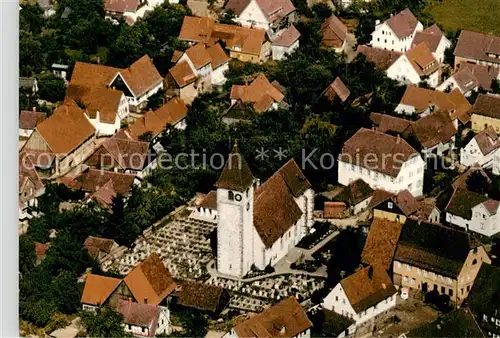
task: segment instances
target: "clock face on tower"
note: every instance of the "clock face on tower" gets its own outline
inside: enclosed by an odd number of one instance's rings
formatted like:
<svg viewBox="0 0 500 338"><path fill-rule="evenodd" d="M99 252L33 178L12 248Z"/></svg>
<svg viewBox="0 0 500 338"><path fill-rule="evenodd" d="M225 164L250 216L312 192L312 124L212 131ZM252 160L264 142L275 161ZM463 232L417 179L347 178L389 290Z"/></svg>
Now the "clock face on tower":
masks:
<svg viewBox="0 0 500 338"><path fill-rule="evenodd" d="M235 196L235 200L237 201L241 201L242 200L242 196L240 194L236 194Z"/></svg>

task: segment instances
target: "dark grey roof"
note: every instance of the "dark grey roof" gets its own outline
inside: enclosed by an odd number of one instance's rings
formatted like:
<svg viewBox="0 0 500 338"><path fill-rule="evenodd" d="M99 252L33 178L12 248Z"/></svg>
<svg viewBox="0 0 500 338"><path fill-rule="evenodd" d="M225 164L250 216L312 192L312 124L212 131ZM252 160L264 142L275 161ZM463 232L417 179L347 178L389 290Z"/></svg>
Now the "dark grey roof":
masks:
<svg viewBox="0 0 500 338"><path fill-rule="evenodd" d="M493 315L497 318L500 318L500 267L493 266L489 264L483 263L476 277L472 288L468 296L467 301L469 307L476 316L482 316L482 314Z"/></svg>
<svg viewBox="0 0 500 338"><path fill-rule="evenodd" d="M408 337L470 337L485 337L478 325L473 315L466 309L457 309L447 314L433 322L422 326L412 330L405 335Z"/></svg>
<svg viewBox="0 0 500 338"><path fill-rule="evenodd" d="M36 79L33 77L20 77L19 80L19 87L22 88L26 88L31 89L36 82Z"/></svg>

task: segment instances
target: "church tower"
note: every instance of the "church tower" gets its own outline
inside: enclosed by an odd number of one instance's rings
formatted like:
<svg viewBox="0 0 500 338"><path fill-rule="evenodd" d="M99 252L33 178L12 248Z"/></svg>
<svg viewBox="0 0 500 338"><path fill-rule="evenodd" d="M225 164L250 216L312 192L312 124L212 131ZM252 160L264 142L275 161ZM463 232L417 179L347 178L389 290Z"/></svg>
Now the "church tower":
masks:
<svg viewBox="0 0 500 338"><path fill-rule="evenodd" d="M239 152L236 142L227 160L223 169L220 177L216 184L217 190L217 209L218 213L217 236L217 269L219 273L237 277L242 277L247 274L253 263L253 231L254 187L254 177L244 158Z"/></svg>

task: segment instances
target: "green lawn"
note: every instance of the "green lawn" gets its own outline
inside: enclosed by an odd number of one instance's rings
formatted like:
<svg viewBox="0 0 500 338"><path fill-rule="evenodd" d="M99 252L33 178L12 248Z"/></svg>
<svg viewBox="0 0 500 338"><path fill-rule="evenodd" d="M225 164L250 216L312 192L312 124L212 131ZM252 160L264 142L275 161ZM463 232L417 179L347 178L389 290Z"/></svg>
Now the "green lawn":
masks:
<svg viewBox="0 0 500 338"><path fill-rule="evenodd" d="M443 27L446 31L455 31L464 29L482 32L500 36L500 26L499 22L500 6L500 0L442 0L441 4L435 1L429 6L428 10L438 24Z"/></svg>

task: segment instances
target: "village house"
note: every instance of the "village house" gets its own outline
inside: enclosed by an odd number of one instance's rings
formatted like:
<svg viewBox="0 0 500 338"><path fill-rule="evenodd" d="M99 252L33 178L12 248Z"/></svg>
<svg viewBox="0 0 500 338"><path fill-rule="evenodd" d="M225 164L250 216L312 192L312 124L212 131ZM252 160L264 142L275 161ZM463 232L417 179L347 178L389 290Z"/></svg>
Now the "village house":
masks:
<svg viewBox="0 0 500 338"><path fill-rule="evenodd" d="M37 172L29 154L22 152L19 155L19 220L23 220L30 217L36 213L32 209L38 207L38 199L45 191L45 186Z"/></svg>
<svg viewBox="0 0 500 338"><path fill-rule="evenodd" d="M162 132L169 126L177 129L184 130L187 125L185 119L186 118L188 109L182 100L178 97L174 97L165 104L153 111L146 112L143 117L139 118L124 131L123 135L137 141L143 140L152 143L152 148L158 151L162 149L162 148L158 141L158 139Z"/></svg>
<svg viewBox="0 0 500 338"><path fill-rule="evenodd" d="M407 143L404 139L361 127L350 139L346 141L339 156L338 173L339 183L345 186L358 179L363 179L373 189L383 189L395 193L407 189L416 197L423 194L423 181L425 162L416 150Z"/></svg>
<svg viewBox="0 0 500 338"><path fill-rule="evenodd" d="M373 195L374 191L366 182L361 179L359 179L352 182L347 186L343 188L337 195L333 196L333 200L345 203L350 212L355 215L358 214L367 209Z"/></svg>
<svg viewBox="0 0 500 338"><path fill-rule="evenodd" d="M417 199L407 190L403 190L396 194L382 190L376 190L373 195L368 207L373 213L374 218L386 219L394 222L405 223L407 218L417 213L421 207L421 206Z"/></svg>
<svg viewBox="0 0 500 338"><path fill-rule="evenodd" d="M417 114L421 116L426 116L434 111L441 110L447 111L451 113L452 120L458 119L455 124L458 129L458 120L463 124L469 123L470 119L469 111L472 106L460 91L455 89L449 93L419 87L412 85L408 85L402 98L395 110L396 113L408 115Z"/></svg>
<svg viewBox="0 0 500 338"><path fill-rule="evenodd" d="M220 40L224 42L225 48L229 50L229 56L245 62L259 63L267 60L271 55L271 44L266 38L264 29L256 28L241 27L234 25L219 24L209 17L197 17L185 16L183 22L179 36L180 40L185 41L193 45L197 43L202 43L212 45Z"/></svg>
<svg viewBox="0 0 500 338"><path fill-rule="evenodd" d="M26 142L21 150L29 154L37 171L46 176L57 175L61 174L80 164L95 148L96 131L94 127L84 115L84 113L77 105L74 101L68 101L55 110L51 116L39 124Z"/></svg>
<svg viewBox="0 0 500 338"><path fill-rule="evenodd" d="M218 318L222 312L229 306L230 296L227 290L221 287L194 281L179 281L176 289L173 295L172 307L177 307L183 309L194 309L208 315L212 318Z"/></svg>
<svg viewBox="0 0 500 338"><path fill-rule="evenodd" d="M361 54L365 57L367 61L373 63L377 69L385 72L402 54L401 52L387 50L380 48L376 48L365 45L358 45L356 52L356 55Z"/></svg>
<svg viewBox="0 0 500 338"><path fill-rule="evenodd" d="M500 280L500 268L489 264L482 264L466 301L467 306L474 315L479 326L487 337L496 337L500 336L500 283L497 282Z"/></svg>
<svg viewBox="0 0 500 338"><path fill-rule="evenodd" d="M348 98L350 95L350 91L342 81L340 77L336 77L336 79L322 92L321 96L326 98L326 99L332 103L333 103L336 97L338 97L339 98L341 102L345 102Z"/></svg>
<svg viewBox="0 0 500 338"><path fill-rule="evenodd" d="M464 96L469 97L474 92L481 90L488 92L491 92L494 81L500 81L500 69L494 67L477 64L461 63L454 73L435 89L441 91L451 91L457 88Z"/></svg>
<svg viewBox="0 0 500 338"><path fill-rule="evenodd" d="M454 52L455 60L455 68L458 68L461 63L471 63L484 65L499 68L500 66L500 37L489 35L482 33L465 30L461 30Z"/></svg>
<svg viewBox="0 0 500 338"><path fill-rule="evenodd" d="M54 63L54 64L51 65L52 72L55 76L64 80L67 85L67 74L69 70L69 66L67 65Z"/></svg>
<svg viewBox="0 0 500 338"><path fill-rule="evenodd" d="M31 92L31 94L35 94L39 91L38 84L38 80L34 77L20 77L19 80L19 88L29 92Z"/></svg>
<svg viewBox="0 0 500 338"><path fill-rule="evenodd" d="M275 110L284 105L284 94L279 84L275 80L271 83L263 73L261 73L250 83L252 84L238 85L234 84L231 89L230 98L232 107L235 104L240 101L244 104L251 104L257 113L262 113L271 110Z"/></svg>
<svg viewBox="0 0 500 338"><path fill-rule="evenodd" d="M434 57L426 42L421 42L420 44L410 49L399 57L386 71L388 77L399 82L401 84L413 84L417 85L422 81L426 82L430 87L434 88L438 86L440 81L440 62Z"/></svg>
<svg viewBox="0 0 500 338"><path fill-rule="evenodd" d="M448 295L453 303L460 304L467 296L482 263L490 264L490 260L483 246L476 244L470 236L465 232L440 225L408 219L402 229L394 257L393 268L393 281L397 285L420 291L424 294L433 290L442 295Z"/></svg>
<svg viewBox="0 0 500 338"><path fill-rule="evenodd" d="M460 164L470 167L476 164L483 168L491 168L494 174L500 174L500 141L499 136L491 126L481 131L464 147L460 151Z"/></svg>
<svg viewBox="0 0 500 338"><path fill-rule="evenodd" d="M313 217L314 193L310 184L294 160L290 160L261 185L259 180L255 179L249 167L235 144L233 149L216 184L217 190L217 269L219 273L240 278L246 275L253 265L262 271L268 265L273 265L281 259L304 237L308 234L313 224Z"/></svg>
<svg viewBox="0 0 500 338"><path fill-rule="evenodd" d="M496 133L500 133L500 96L494 95L479 94L474 105L470 111L472 127L473 131L478 132L482 130L486 129L491 126L496 132Z"/></svg>
<svg viewBox="0 0 500 338"><path fill-rule="evenodd" d="M417 46L422 42L426 42L432 53L437 60L440 64L444 62L445 50L451 47L452 43L448 40L444 34L436 24L435 24L427 28L422 31L416 32L411 45L411 49Z"/></svg>
<svg viewBox="0 0 500 338"><path fill-rule="evenodd" d="M151 148L151 143L113 136L107 139L95 150L93 154L88 157L84 163L90 167L99 169L136 175L137 177L142 179L157 167L157 156L155 150ZM119 134L124 136L125 132Z"/></svg>
<svg viewBox="0 0 500 338"><path fill-rule="evenodd" d="M411 49L411 44L416 33L423 30L423 25L415 17L409 9L406 9L395 15L391 15L389 19L381 23L377 19L375 29L371 34L372 38L370 44L372 47L401 52L404 53Z"/></svg>
<svg viewBox="0 0 500 338"><path fill-rule="evenodd" d="M32 111L21 111L19 115L19 136L27 138L32 134L35 129L37 125L46 119L46 114L36 111L35 106Z"/></svg>
<svg viewBox="0 0 500 338"><path fill-rule="evenodd" d="M447 337L459 337L464 336L481 338L485 337L470 310L466 308L459 308L461 309L456 309L439 317L431 323L427 323L423 325L413 329L406 333L400 335L398 338L424 338Z"/></svg>
<svg viewBox="0 0 500 338"><path fill-rule="evenodd" d="M279 33L273 38L272 43L272 60L281 60L285 59L288 55L292 54L299 46L299 39L301 35L293 24L287 28Z"/></svg>
<svg viewBox="0 0 500 338"><path fill-rule="evenodd" d="M192 70L187 62L183 61L170 68L168 73L164 80L167 97L179 97L184 103L189 104L197 97L200 92L204 92L206 88L203 85L203 81L200 83L199 79Z"/></svg>
<svg viewBox="0 0 500 338"><path fill-rule="evenodd" d="M376 265L374 266L370 265L359 270L347 277L341 280L325 298L322 303L324 308L330 310L347 317L355 321L355 327L363 324L381 314L385 313L396 306L396 301L397 291L392 282L389 276L383 267Z"/></svg>
<svg viewBox="0 0 500 338"><path fill-rule="evenodd" d="M150 1L142 0L104 0L104 9L106 18L114 18L112 19L124 18L127 22L134 23L138 18L143 17L147 10L151 9L149 5Z"/></svg>
<svg viewBox="0 0 500 338"><path fill-rule="evenodd" d="M343 52L346 46L347 41L348 29L342 22L339 18L332 14L329 18L324 21L321 27L322 40L321 41L321 46L325 48L332 49L336 52L339 53Z"/></svg>
<svg viewBox="0 0 500 338"><path fill-rule="evenodd" d="M296 9L290 0L229 0L224 8L227 10L232 10L236 17L235 21L245 27L258 28L265 30L271 40L282 31L288 28L295 20Z"/></svg>
<svg viewBox="0 0 500 338"><path fill-rule="evenodd" d="M50 243L46 243L34 242L35 250L35 254L36 258L35 265L36 266L40 265L42 263L46 256L47 251L51 246L51 244Z"/></svg>
<svg viewBox="0 0 500 338"><path fill-rule="evenodd" d="M478 163L474 164L464 172L455 178L452 184L452 188L454 189L461 188L467 188L467 181L472 174L476 172L482 175L488 184L491 184L492 182L489 176L486 172Z"/></svg>
<svg viewBox="0 0 500 338"><path fill-rule="evenodd" d="M171 302L172 294L176 288L176 284L157 253L153 253L130 271L124 279L101 276L89 273L86 278L81 300L83 311L96 311L98 307L103 306L109 307L124 313L124 327L126 331L139 335L152 337L156 334L169 334L171 330L169 302ZM148 315L149 320L138 322L133 320L136 315L151 311L155 313ZM123 302L136 304L136 305L124 304ZM139 306L137 305L146 305L152 307Z"/></svg>
<svg viewBox="0 0 500 338"><path fill-rule="evenodd" d="M95 259L99 264L103 264L105 260L111 256L112 254L116 252L119 246L114 240L110 239L91 236L88 236L84 242L84 246L87 250L91 257Z"/></svg>
<svg viewBox="0 0 500 338"><path fill-rule="evenodd" d="M102 130L102 134L111 135L119 129L121 120L126 117L130 111L139 111L146 105L148 98L155 94L163 88L163 78L158 72L149 55L145 55L124 69L95 64L76 62L67 91L67 97L79 102L85 107L86 113L97 129Z"/></svg>
<svg viewBox="0 0 500 338"><path fill-rule="evenodd" d="M312 324L303 308L295 298L291 296L268 308L261 313L255 315L233 327L230 332L226 333L223 337L224 338L270 337L311 338L311 331Z"/></svg>
<svg viewBox="0 0 500 338"><path fill-rule="evenodd" d="M383 267L389 274L392 274L392 263L403 225L401 222L395 222L385 218L374 217L369 230L361 256L362 263L373 266Z"/></svg>
<svg viewBox="0 0 500 338"><path fill-rule="evenodd" d="M446 207L446 221L452 224L465 229L468 231L472 231L485 236L490 237L500 232L500 202L478 193L473 192L463 188L457 188L454 192Z"/></svg>

